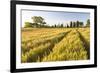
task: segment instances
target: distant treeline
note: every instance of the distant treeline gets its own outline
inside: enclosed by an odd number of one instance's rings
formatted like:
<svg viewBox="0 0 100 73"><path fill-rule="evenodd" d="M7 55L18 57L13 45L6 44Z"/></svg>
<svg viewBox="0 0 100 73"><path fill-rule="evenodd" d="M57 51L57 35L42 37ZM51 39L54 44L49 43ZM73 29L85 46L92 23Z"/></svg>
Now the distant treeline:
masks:
<svg viewBox="0 0 100 73"><path fill-rule="evenodd" d="M32 23L30 22L25 22L25 27L24 25L25 28L29 27L34 28L73 28L78 27L76 28L81 27L89 27L90 25L90 20L88 18L86 25L83 24L85 23L78 21L70 21L70 24L63 25L65 24L61 23L63 24L55 24L50 26L48 23L47 25L43 17L39 16L33 16L32 18L33 22Z"/></svg>

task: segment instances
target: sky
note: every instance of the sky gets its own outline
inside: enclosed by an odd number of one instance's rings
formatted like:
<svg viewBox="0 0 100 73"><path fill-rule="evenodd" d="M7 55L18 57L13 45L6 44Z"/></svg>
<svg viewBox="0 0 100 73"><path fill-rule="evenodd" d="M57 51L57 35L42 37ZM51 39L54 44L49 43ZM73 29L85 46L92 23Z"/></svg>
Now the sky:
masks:
<svg viewBox="0 0 100 73"><path fill-rule="evenodd" d="M76 12L68 12L54 11L42 11L34 10L36 11L32 10L22 10L22 26L23 28L25 24L23 23L28 22L32 22L32 21L31 17L34 16L40 16L44 18L46 23L50 25L50 26L56 24L57 24L61 23L59 24L63 23L64 25L69 24L70 21L78 21L76 20L81 21L85 24L86 24L87 19L90 19L90 13Z"/></svg>

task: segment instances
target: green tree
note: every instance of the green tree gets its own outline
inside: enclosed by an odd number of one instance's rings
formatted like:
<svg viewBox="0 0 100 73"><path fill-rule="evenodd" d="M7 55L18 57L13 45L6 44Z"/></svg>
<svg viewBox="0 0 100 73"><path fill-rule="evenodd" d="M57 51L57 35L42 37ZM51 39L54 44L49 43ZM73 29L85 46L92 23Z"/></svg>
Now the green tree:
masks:
<svg viewBox="0 0 100 73"><path fill-rule="evenodd" d="M79 27L79 21L76 21L76 27Z"/></svg>
<svg viewBox="0 0 100 73"><path fill-rule="evenodd" d="M32 24L33 23L27 22L26 21L24 26L25 28L29 27L33 27Z"/></svg>
<svg viewBox="0 0 100 73"><path fill-rule="evenodd" d="M61 26L60 23L55 26L58 28Z"/></svg>
<svg viewBox="0 0 100 73"><path fill-rule="evenodd" d="M87 26L89 27L90 25L90 19L88 19L86 25Z"/></svg>
<svg viewBox="0 0 100 73"><path fill-rule="evenodd" d="M76 22L73 22L73 27L76 27Z"/></svg>
<svg viewBox="0 0 100 73"><path fill-rule="evenodd" d="M56 27L56 24L53 26Z"/></svg>
<svg viewBox="0 0 100 73"><path fill-rule="evenodd" d="M67 23L67 28L69 28L69 25Z"/></svg>
<svg viewBox="0 0 100 73"><path fill-rule="evenodd" d="M63 28L63 22L60 27Z"/></svg>
<svg viewBox="0 0 100 73"><path fill-rule="evenodd" d="M70 21L70 27L72 27L72 21Z"/></svg>
<svg viewBox="0 0 100 73"><path fill-rule="evenodd" d="M45 26L43 25L46 24L46 23L43 17L39 16L34 16L32 17L33 23L39 24L38 25L41 27Z"/></svg>
<svg viewBox="0 0 100 73"><path fill-rule="evenodd" d="M83 25L83 22L80 22L80 27L83 27L84 23Z"/></svg>

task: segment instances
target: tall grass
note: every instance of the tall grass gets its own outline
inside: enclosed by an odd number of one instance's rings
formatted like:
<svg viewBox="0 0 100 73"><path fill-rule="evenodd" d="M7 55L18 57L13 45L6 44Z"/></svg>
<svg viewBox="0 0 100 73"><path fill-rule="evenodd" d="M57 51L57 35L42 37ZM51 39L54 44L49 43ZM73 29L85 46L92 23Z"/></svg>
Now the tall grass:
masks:
<svg viewBox="0 0 100 73"><path fill-rule="evenodd" d="M87 28L83 29L85 28L82 28L78 29L78 30L88 43L90 43L90 28Z"/></svg>
<svg viewBox="0 0 100 73"><path fill-rule="evenodd" d="M83 44L85 42L81 41L81 40L79 36L79 35L76 30L74 30L68 34L63 40L56 45L55 46L53 49L53 52L50 53L49 56L45 56L43 60L44 61L57 61L72 60L83 60L87 59L87 50L86 52L85 48Z"/></svg>
<svg viewBox="0 0 100 73"><path fill-rule="evenodd" d="M22 29L22 34L21 55L21 61L22 63L33 62L40 62L57 61L63 61L67 60L65 61L72 60L87 60L88 58L88 54L89 54L84 45L84 43L87 43L85 42L84 42L80 36L81 33L82 37L84 37L87 42L90 43L90 42L89 38L90 40L89 32L90 34L89 28L66 28L68 29L64 28L42 28L40 29L36 28L33 28L29 29Z"/></svg>
<svg viewBox="0 0 100 73"><path fill-rule="evenodd" d="M26 42L28 43L26 45L23 41L22 46L22 62L30 62L41 61L42 57L47 56L50 52L51 50L52 52L52 49L56 43L57 43L69 32L64 32L60 33L55 36L49 37L51 38L39 39L38 41L38 39L35 41Z"/></svg>

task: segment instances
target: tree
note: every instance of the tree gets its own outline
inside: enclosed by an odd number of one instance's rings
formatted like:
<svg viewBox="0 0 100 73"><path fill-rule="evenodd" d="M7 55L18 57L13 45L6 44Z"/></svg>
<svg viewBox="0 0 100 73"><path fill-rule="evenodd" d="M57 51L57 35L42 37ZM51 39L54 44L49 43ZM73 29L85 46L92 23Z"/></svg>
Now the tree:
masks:
<svg viewBox="0 0 100 73"><path fill-rule="evenodd" d="M30 27L34 27L31 25L33 24L29 22L25 22L25 27L24 25L25 28Z"/></svg>
<svg viewBox="0 0 100 73"><path fill-rule="evenodd" d="M80 27L83 27L84 23L83 25L83 22L80 22Z"/></svg>
<svg viewBox="0 0 100 73"><path fill-rule="evenodd" d="M76 21L76 27L79 27L79 21Z"/></svg>
<svg viewBox="0 0 100 73"><path fill-rule="evenodd" d="M53 26L56 27L56 24Z"/></svg>
<svg viewBox="0 0 100 73"><path fill-rule="evenodd" d="M46 24L46 22L41 23L44 24Z"/></svg>
<svg viewBox="0 0 100 73"><path fill-rule="evenodd" d="M72 20L70 23L70 27L72 27Z"/></svg>
<svg viewBox="0 0 100 73"><path fill-rule="evenodd" d="M67 28L69 28L69 25L67 23Z"/></svg>
<svg viewBox="0 0 100 73"><path fill-rule="evenodd" d="M32 17L33 23L39 24L40 26L46 24L46 22L45 22L43 17L39 16L34 16Z"/></svg>
<svg viewBox="0 0 100 73"><path fill-rule="evenodd" d="M40 27L45 27L46 22L43 22L42 25L40 23Z"/></svg>
<svg viewBox="0 0 100 73"><path fill-rule="evenodd" d="M59 22L56 26L58 28L61 26Z"/></svg>
<svg viewBox="0 0 100 73"><path fill-rule="evenodd" d="M63 26L63 22L60 27L62 28Z"/></svg>
<svg viewBox="0 0 100 73"><path fill-rule="evenodd" d="M89 27L90 25L90 19L88 19L86 25L87 26Z"/></svg>
<svg viewBox="0 0 100 73"><path fill-rule="evenodd" d="M73 27L76 27L76 23L74 21L73 23Z"/></svg>

